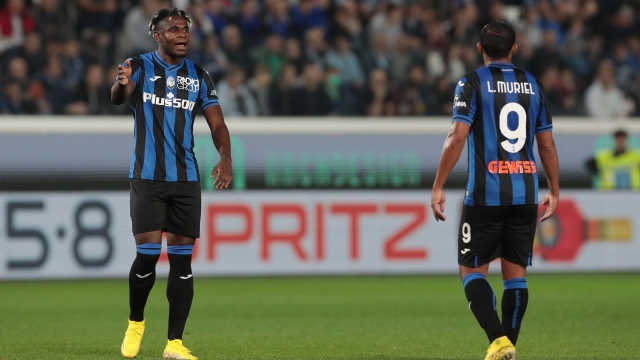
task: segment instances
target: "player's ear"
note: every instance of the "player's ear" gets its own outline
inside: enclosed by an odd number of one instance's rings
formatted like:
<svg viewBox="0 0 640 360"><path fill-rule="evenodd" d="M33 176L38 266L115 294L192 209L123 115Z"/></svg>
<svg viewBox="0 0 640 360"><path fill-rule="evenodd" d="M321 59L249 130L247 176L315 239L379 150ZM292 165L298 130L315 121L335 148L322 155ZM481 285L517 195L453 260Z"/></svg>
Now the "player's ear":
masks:
<svg viewBox="0 0 640 360"><path fill-rule="evenodd" d="M483 48L481 42L477 42L477 45L476 43L477 50L479 54L483 54L484 52L483 53Z"/></svg>
<svg viewBox="0 0 640 360"><path fill-rule="evenodd" d="M516 54L518 50L518 45L514 43L513 47L512 45L511 54L512 56Z"/></svg>
<svg viewBox="0 0 640 360"><path fill-rule="evenodd" d="M156 42L160 43L161 42L160 35L158 31L154 31L153 34L153 36L156 41Z"/></svg>

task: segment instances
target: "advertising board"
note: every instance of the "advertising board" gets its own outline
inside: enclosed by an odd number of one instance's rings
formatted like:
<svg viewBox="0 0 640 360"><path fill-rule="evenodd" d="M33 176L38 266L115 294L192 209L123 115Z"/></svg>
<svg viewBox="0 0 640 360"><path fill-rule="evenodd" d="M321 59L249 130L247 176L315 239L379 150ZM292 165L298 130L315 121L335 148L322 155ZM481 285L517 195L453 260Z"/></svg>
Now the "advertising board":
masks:
<svg viewBox="0 0 640 360"><path fill-rule="evenodd" d="M457 272L457 238L462 199L461 190L449 191L446 206L447 222L434 222L428 202L431 192L418 190L379 191L303 191L203 192L201 236L194 250L193 269L196 276L242 276L340 274L421 274ZM128 192L0 193L0 279L126 278L135 254L135 246L131 232ZM635 208L640 199L640 192L619 192L565 191L556 216L539 226L531 271L640 271L640 235L635 230L640 218ZM158 266L159 275L168 274L168 259L163 253Z"/></svg>

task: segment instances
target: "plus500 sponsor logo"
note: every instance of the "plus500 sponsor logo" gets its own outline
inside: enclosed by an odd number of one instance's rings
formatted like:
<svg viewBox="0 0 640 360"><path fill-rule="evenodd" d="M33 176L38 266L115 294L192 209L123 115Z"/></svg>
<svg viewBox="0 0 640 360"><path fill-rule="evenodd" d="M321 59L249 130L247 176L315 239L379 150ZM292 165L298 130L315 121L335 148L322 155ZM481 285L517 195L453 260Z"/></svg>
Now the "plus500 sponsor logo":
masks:
<svg viewBox="0 0 640 360"><path fill-rule="evenodd" d="M177 85L179 90L187 90L191 92L198 92L199 90L199 80L197 79L187 77L177 76L178 83Z"/></svg>
<svg viewBox="0 0 640 360"><path fill-rule="evenodd" d="M143 103L149 101L154 104L167 107L180 108L180 109L193 110L195 103L191 101L183 99L171 99L158 97L154 94L143 92Z"/></svg>

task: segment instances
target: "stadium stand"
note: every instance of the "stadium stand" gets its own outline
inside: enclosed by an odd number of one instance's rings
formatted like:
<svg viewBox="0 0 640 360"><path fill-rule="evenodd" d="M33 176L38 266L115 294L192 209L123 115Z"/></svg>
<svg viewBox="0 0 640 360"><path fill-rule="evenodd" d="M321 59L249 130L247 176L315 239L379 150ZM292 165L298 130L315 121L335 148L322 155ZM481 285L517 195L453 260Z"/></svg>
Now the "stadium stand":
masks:
<svg viewBox="0 0 640 360"><path fill-rule="evenodd" d="M460 0L448 1L426 0L265 0L173 0L5 0L0 2L0 114L125 114L130 112L128 106L113 106L107 95L119 63L129 56L154 50L157 45L147 33L147 21L158 8L173 6L186 9L194 18L189 57L208 70L223 92L225 114L240 116L296 116L332 114L346 116L395 116L450 115L453 87L460 77L482 64L475 46L481 26L491 20L506 20L517 29L519 51L514 60L516 65L532 72L546 88L553 114L568 116L593 116L598 119L640 115L640 3L636 1L608 0Z"/></svg>

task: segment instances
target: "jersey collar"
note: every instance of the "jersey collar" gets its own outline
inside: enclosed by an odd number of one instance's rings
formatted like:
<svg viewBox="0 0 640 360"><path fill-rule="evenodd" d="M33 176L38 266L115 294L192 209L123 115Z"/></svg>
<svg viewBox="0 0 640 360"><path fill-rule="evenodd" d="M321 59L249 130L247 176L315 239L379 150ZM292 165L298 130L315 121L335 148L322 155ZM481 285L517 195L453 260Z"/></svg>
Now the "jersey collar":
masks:
<svg viewBox="0 0 640 360"><path fill-rule="evenodd" d="M488 66L498 67L503 68L512 68L516 67L511 63L503 62L491 62Z"/></svg>
<svg viewBox="0 0 640 360"><path fill-rule="evenodd" d="M182 58L180 62L174 65L172 65L168 63L160 57L157 50L156 50L152 53L154 57L164 68L169 69L169 70L177 68L182 66L184 62L184 58Z"/></svg>

